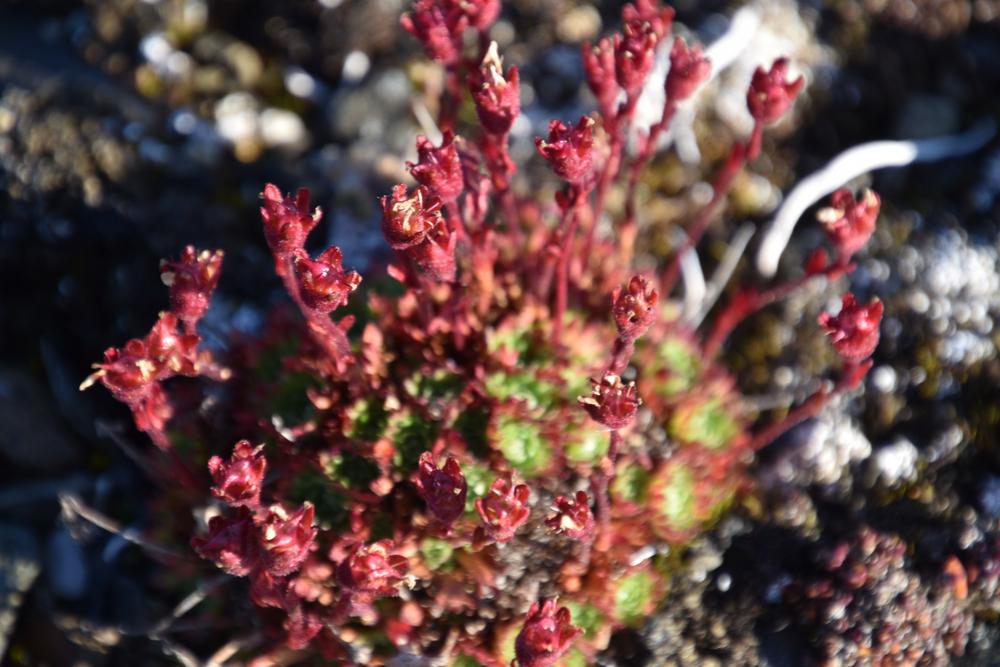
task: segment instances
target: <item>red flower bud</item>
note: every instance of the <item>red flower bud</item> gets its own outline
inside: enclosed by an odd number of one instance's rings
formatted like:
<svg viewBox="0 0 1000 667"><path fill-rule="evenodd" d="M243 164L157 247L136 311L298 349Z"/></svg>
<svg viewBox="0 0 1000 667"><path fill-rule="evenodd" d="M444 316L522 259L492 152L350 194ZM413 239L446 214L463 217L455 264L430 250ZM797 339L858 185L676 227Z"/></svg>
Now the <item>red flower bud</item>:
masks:
<svg viewBox="0 0 1000 667"><path fill-rule="evenodd" d="M384 236L394 250L404 250L423 243L430 231L442 221L440 199L428 193L427 189L421 186L414 189L413 196L408 196L406 185L400 184L395 186L391 197L384 196L380 199L383 210L382 228Z"/></svg>
<svg viewBox="0 0 1000 667"><path fill-rule="evenodd" d="M468 19L462 12L450 11L437 0L415 0L410 12L403 15L400 21L402 27L421 43L429 59L445 65L454 65L459 63L461 58L461 36L467 24Z"/></svg>
<svg viewBox="0 0 1000 667"><path fill-rule="evenodd" d="M556 603L553 598L540 603L535 601L530 608L525 623L515 641L515 654L518 667L551 667L567 651L574 640L582 633L582 629L572 625L570 610L565 607L556 608Z"/></svg>
<svg viewBox="0 0 1000 667"><path fill-rule="evenodd" d="M453 4L466 16L471 26L480 31L487 31L495 21L499 15L501 7L501 0L448 0Z"/></svg>
<svg viewBox="0 0 1000 667"><path fill-rule="evenodd" d="M676 38L673 43L670 55L670 67L665 84L665 89L668 100L675 103L689 98L697 89L711 75L712 67L710 61L703 56L701 47L696 45L689 48L682 38Z"/></svg>
<svg viewBox="0 0 1000 667"><path fill-rule="evenodd" d="M337 571L338 582L346 589L363 596L395 596L399 584L406 574L408 567L407 559L403 556L389 554L394 546L392 540L384 539L369 545L357 545L346 559L339 564Z"/></svg>
<svg viewBox="0 0 1000 667"><path fill-rule="evenodd" d="M267 464L262 451L263 445L255 448L246 440L241 440L235 445L232 456L226 461L215 455L208 461L208 468L214 482L212 489L214 495L234 507L244 506L252 508L259 505L261 487Z"/></svg>
<svg viewBox="0 0 1000 667"><path fill-rule="evenodd" d="M606 121L615 115L619 89L615 73L615 59L614 50L610 39L604 37L597 45L592 47L589 43L585 44L582 51L584 70L588 85L598 102L598 108Z"/></svg>
<svg viewBox="0 0 1000 667"><path fill-rule="evenodd" d="M615 290L613 297L612 312L620 337L624 339L633 341L643 335L656 320L658 299L658 292L650 286L647 280L641 276L636 275L632 277L626 286Z"/></svg>
<svg viewBox="0 0 1000 667"><path fill-rule="evenodd" d="M589 379L593 387L591 396L581 396L577 400L591 418L613 431L628 427L634 420L638 408L641 402L636 392L634 383L623 384L617 375L610 373L606 373L601 380Z"/></svg>
<svg viewBox="0 0 1000 667"><path fill-rule="evenodd" d="M623 25L622 33L614 34L615 69L618 85L631 97L638 94L645 82L655 61L655 51L659 39L652 24L636 17Z"/></svg>
<svg viewBox="0 0 1000 667"><path fill-rule="evenodd" d="M404 254L408 255L414 262L422 274L434 281L441 282L454 282L456 276L457 268L455 253L457 236L454 232L449 232L443 220L427 234L424 242L407 250Z"/></svg>
<svg viewBox="0 0 1000 667"><path fill-rule="evenodd" d="M810 254L805 263L804 268L807 275L811 276L816 275L828 269L829 259L826 252L821 248L817 248Z"/></svg>
<svg viewBox="0 0 1000 667"><path fill-rule="evenodd" d="M444 203L454 202L463 191L463 175L461 163L453 135L448 131L444 136L440 147L435 147L426 137L417 136L418 163L408 163L409 171L417 182L424 186Z"/></svg>
<svg viewBox="0 0 1000 667"><path fill-rule="evenodd" d="M263 205L260 210L264 226L265 238L273 254L277 257L287 256L296 249L302 248L308 235L321 219L322 213L318 206L311 214L309 210L309 189L300 187L293 200L291 196L283 197L281 192L274 184L266 184L263 193Z"/></svg>
<svg viewBox="0 0 1000 667"><path fill-rule="evenodd" d="M283 625L287 634L286 643L291 650L300 650L306 648L314 637L326 626L325 622L314 613L307 611L300 603L294 605L288 613Z"/></svg>
<svg viewBox="0 0 1000 667"><path fill-rule="evenodd" d="M490 47L479 68L469 73L468 82L480 121L487 132L496 135L507 135L520 112L520 93L518 69L512 66L504 77L502 63L495 41Z"/></svg>
<svg viewBox="0 0 1000 667"><path fill-rule="evenodd" d="M549 127L548 139L535 138L536 149L549 163L554 172L569 183L576 185L582 185L591 179L593 171L592 158L593 150L593 119L584 115L573 129L558 120L551 120Z"/></svg>
<svg viewBox="0 0 1000 667"><path fill-rule="evenodd" d="M222 250L197 252L193 246L187 246L177 261L163 260L160 266L162 282L169 287L169 295L172 312L192 330L208 309L212 292L216 287L220 276L223 254Z"/></svg>
<svg viewBox="0 0 1000 667"><path fill-rule="evenodd" d="M356 272L344 272L342 264L342 254L339 248L334 246L327 249L315 260L309 259L308 254L303 250L296 251L293 257L293 267L302 300L309 308L322 313L328 313L346 304L350 293L356 289L361 281L361 276Z"/></svg>
<svg viewBox="0 0 1000 667"><path fill-rule="evenodd" d="M512 539L516 531L527 519L530 513L527 503L530 495L530 489L524 484L514 485L509 478L498 478L493 483L485 497L476 500L475 504L482 521L485 532L494 542L506 542Z"/></svg>
<svg viewBox="0 0 1000 667"><path fill-rule="evenodd" d="M415 484L429 511L438 521L445 525L450 525L463 514L467 496L467 483L457 461L452 458L448 458L443 468L438 468L434 463L434 457L429 451L420 455L418 471Z"/></svg>
<svg viewBox="0 0 1000 667"><path fill-rule="evenodd" d="M261 544L264 550L265 567L269 573L275 576L285 576L298 570L306 558L314 542L318 530L313 527L314 511L313 504L307 503L290 515L279 505L272 505L258 527Z"/></svg>
<svg viewBox="0 0 1000 667"><path fill-rule="evenodd" d="M853 294L847 292L842 299L842 308L837 315L822 313L818 318L820 325L824 327L840 357L847 362L856 363L864 360L871 356L877 346L879 339L879 326L883 312L883 304L877 298L865 305L859 304Z"/></svg>
<svg viewBox="0 0 1000 667"><path fill-rule="evenodd" d="M747 96L747 102L750 113L758 123L767 124L777 121L790 107L804 84L804 78L800 76L793 81L787 81L788 59L780 58L775 61L768 71L759 66L754 72Z"/></svg>
<svg viewBox="0 0 1000 667"><path fill-rule="evenodd" d="M674 8L667 6L661 6L657 0L636 0L635 4L626 4L622 10L623 23L647 22L653 32L659 41L670 31L675 13Z"/></svg>
<svg viewBox="0 0 1000 667"><path fill-rule="evenodd" d="M250 512L243 507L233 519L215 515L209 522L207 537L194 536L191 540L192 547L201 557L214 562L219 568L234 576L245 576L258 566L260 557L259 545Z"/></svg>
<svg viewBox="0 0 1000 667"><path fill-rule="evenodd" d="M585 491L577 491L573 499L558 495L555 500L554 514L546 519L546 525L553 530L573 539L582 540L590 537L593 533L595 525L588 497Z"/></svg>
<svg viewBox="0 0 1000 667"><path fill-rule="evenodd" d="M844 188L832 193L830 207L821 209L817 214L817 218L824 227L832 243L836 246L839 260L845 263L866 244L874 232L880 208L880 197L870 189L865 190L857 201L848 189Z"/></svg>

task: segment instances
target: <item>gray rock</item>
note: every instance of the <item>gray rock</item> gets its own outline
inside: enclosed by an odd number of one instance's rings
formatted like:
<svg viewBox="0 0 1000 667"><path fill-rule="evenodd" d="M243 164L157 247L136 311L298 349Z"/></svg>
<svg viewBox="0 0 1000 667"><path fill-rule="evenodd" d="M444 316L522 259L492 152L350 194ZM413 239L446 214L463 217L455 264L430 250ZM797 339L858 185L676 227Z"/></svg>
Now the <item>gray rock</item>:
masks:
<svg viewBox="0 0 1000 667"><path fill-rule="evenodd" d="M26 594L33 584L40 570L40 563L37 544L29 532L16 526L0 526L0 662L5 655L10 635L16 623L19 609Z"/></svg>

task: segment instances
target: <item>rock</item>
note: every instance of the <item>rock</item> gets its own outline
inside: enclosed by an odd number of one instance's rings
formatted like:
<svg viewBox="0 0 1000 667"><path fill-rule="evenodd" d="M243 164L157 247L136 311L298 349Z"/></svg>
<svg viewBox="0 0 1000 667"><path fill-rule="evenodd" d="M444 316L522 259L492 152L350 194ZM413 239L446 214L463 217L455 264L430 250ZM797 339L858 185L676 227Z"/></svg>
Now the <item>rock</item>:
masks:
<svg viewBox="0 0 1000 667"><path fill-rule="evenodd" d="M56 595L68 599L79 599L86 591L88 581L86 562L82 547L65 528L58 528L50 537L46 546L46 573L49 586Z"/></svg>
<svg viewBox="0 0 1000 667"><path fill-rule="evenodd" d="M879 447L870 459L870 469L873 477L879 479L884 484L891 487L906 481L911 481L916 478L917 472L916 466L919 456L917 449L911 441L904 437L899 437L890 444Z"/></svg>
<svg viewBox="0 0 1000 667"><path fill-rule="evenodd" d="M17 621L19 609L26 594L33 584L40 570L40 563L37 544L29 532L17 526L0 526L0 661L2 661L7 649L9 637Z"/></svg>
<svg viewBox="0 0 1000 667"><path fill-rule="evenodd" d="M59 421L51 404L51 400L40 383L23 371L0 368L0 459L19 468L32 471L51 471L76 465L80 462L81 453L74 442L59 426Z"/></svg>

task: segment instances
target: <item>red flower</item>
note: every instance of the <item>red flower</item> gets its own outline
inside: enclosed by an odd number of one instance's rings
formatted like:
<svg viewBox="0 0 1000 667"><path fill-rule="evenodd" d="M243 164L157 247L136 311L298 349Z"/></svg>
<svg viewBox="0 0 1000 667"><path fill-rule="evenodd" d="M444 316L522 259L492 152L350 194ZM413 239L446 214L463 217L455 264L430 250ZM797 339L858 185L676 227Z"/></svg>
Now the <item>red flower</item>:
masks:
<svg viewBox="0 0 1000 667"><path fill-rule="evenodd" d="M342 254L339 248L334 246L327 249L315 260L310 260L305 250L297 250L293 257L293 267L302 300L309 308L322 313L328 313L346 304L350 293L356 289L361 281L361 276L356 272L344 272L342 264Z"/></svg>
<svg viewBox="0 0 1000 667"><path fill-rule="evenodd" d="M804 84L804 80L801 76L793 81L787 81L788 59L780 58L775 61L768 71L759 66L754 72L747 96L747 103L751 114L758 123L767 124L777 121L790 107Z"/></svg>
<svg viewBox="0 0 1000 667"><path fill-rule="evenodd" d="M598 102L598 108L606 121L615 115L615 107L619 93L619 89L615 73L615 59L614 50L610 39L602 38L597 45L592 47L589 43L585 44L582 51L584 71L589 86Z"/></svg>
<svg viewBox="0 0 1000 667"><path fill-rule="evenodd" d="M86 389L99 379L117 400L130 404L147 395L156 378L158 366L148 358L145 342L140 339L132 339L121 348L109 348L105 350L103 362L92 366L98 370L86 379L81 385L81 390Z"/></svg>
<svg viewBox="0 0 1000 667"><path fill-rule="evenodd" d="M642 336L655 321L657 314L658 292L650 286L647 280L641 276L636 275L632 277L626 286L615 290L613 297L612 312L620 337L624 339L633 341Z"/></svg>
<svg viewBox="0 0 1000 667"><path fill-rule="evenodd" d="M841 310L836 316L825 312L818 317L819 322L825 329L839 355L847 362L858 363L870 357L877 346L879 339L879 326L883 312L883 303L876 298L866 305L859 304L853 294L848 293L843 296Z"/></svg>
<svg viewBox="0 0 1000 667"><path fill-rule="evenodd" d="M539 137L535 139L536 148L549 163L554 172L569 183L579 186L590 180L593 170L592 159L593 155L593 119L584 115L573 129L558 120L551 120L547 141Z"/></svg>
<svg viewBox="0 0 1000 667"><path fill-rule="evenodd" d="M250 511L242 507L234 518L215 516L209 521L207 537L193 536L190 544L201 557L212 561L221 569L234 576L246 576L260 564L260 552L257 537Z"/></svg>
<svg viewBox="0 0 1000 667"><path fill-rule="evenodd" d="M235 445L232 456L226 461L215 455L208 461L208 468L214 482L212 489L214 495L234 507L244 506L251 508L256 507L259 503L262 484L267 464L265 457L262 453L263 445L254 448L248 440L241 440Z"/></svg>
<svg viewBox="0 0 1000 667"><path fill-rule="evenodd" d="M338 582L346 589L363 596L388 596L395 595L399 584L406 574L408 568L407 559L403 556L389 554L394 546L392 540L384 539L369 545L357 545L348 557L339 564L337 571Z"/></svg>
<svg viewBox="0 0 1000 667"><path fill-rule="evenodd" d="M208 309L212 292L216 287L220 276L223 254L222 250L210 251L196 251L194 247L189 245L184 250L179 259L175 261L163 260L160 265L161 279L169 288L169 294L172 312L192 330Z"/></svg>
<svg viewBox="0 0 1000 667"><path fill-rule="evenodd" d="M659 40L653 25L635 15L632 20L627 20L624 24L622 32L614 35L615 69L618 83L630 98L638 94L654 64L656 47Z"/></svg>
<svg viewBox="0 0 1000 667"><path fill-rule="evenodd" d="M426 137L417 136L418 163L408 163L409 170L416 181L427 188L444 203L454 202L463 191L463 175L461 163L453 135L446 131L440 146L436 147Z"/></svg>
<svg viewBox="0 0 1000 667"><path fill-rule="evenodd" d="M414 189L413 196L408 196L406 185L400 184L395 186L391 197L384 196L380 199L383 210L382 228L384 236L394 250L406 250L424 242L429 232L441 222L441 202L437 197L430 195L427 189L421 186Z"/></svg>
<svg viewBox="0 0 1000 667"><path fill-rule="evenodd" d="M623 384L617 375L610 373L606 373L601 380L589 379L593 387L591 396L581 396L577 400L591 418L613 431L628 427L634 420L638 408L641 402L636 392L634 383Z"/></svg>
<svg viewBox="0 0 1000 667"><path fill-rule="evenodd" d="M470 72L468 82L480 121L487 132L496 135L507 135L520 112L520 98L519 75L517 67L511 67L504 78L502 63L495 41L490 47L479 68Z"/></svg>
<svg viewBox="0 0 1000 667"><path fill-rule="evenodd" d="M421 43L428 57L432 60L445 65L454 65L459 63L461 55L461 36L467 24L467 17L462 13L447 9L437 0L415 0L410 12L402 16L400 22L403 28Z"/></svg>
<svg viewBox="0 0 1000 667"><path fill-rule="evenodd" d="M832 194L830 207L821 209L817 214L817 218L824 227L832 243L836 246L839 260L845 263L866 244L874 232L880 208L880 197L870 189L864 190L860 198L856 200L850 190L843 187Z"/></svg>
<svg viewBox="0 0 1000 667"><path fill-rule="evenodd" d="M309 190L301 187L297 192L294 199L289 196L283 197L281 192L274 184L267 184L262 195L264 204L261 209L265 238L275 257L282 257L303 246L308 235L321 219L322 213L318 206L311 214L309 210Z"/></svg>
<svg viewBox="0 0 1000 667"><path fill-rule="evenodd" d="M173 313L163 312L145 339L147 359L155 365L157 379L165 379L175 374L193 377L198 375L204 358L200 355L197 347L200 340L198 336L180 334L177 329L177 318Z"/></svg>
<svg viewBox="0 0 1000 667"><path fill-rule="evenodd" d="M285 576L298 570L307 556L314 542L318 530L313 527L314 511L313 505L307 502L290 516L279 504L270 507L258 526L261 544L264 550L267 571L274 576Z"/></svg>
<svg viewBox="0 0 1000 667"><path fill-rule="evenodd" d="M673 43L670 55L670 67L665 84L666 95L670 102L679 102L690 97L695 91L711 74L712 68L710 61L702 54L701 46L688 47L682 38L676 38Z"/></svg>
<svg viewBox="0 0 1000 667"><path fill-rule="evenodd" d="M563 534L573 539L582 540L591 536L595 528L594 517L590 508L590 503L586 492L581 490L576 493L573 499L562 496L556 496L554 509L556 513L546 519L546 525L555 531Z"/></svg>
<svg viewBox="0 0 1000 667"><path fill-rule="evenodd" d="M464 513L467 494L467 483L457 461L452 458L448 458L443 468L438 468L434 463L434 457L429 451L420 455L418 471L415 483L431 514L444 525L450 525Z"/></svg>
<svg viewBox="0 0 1000 667"><path fill-rule="evenodd" d="M530 513L527 503L530 495L530 489L524 484L514 485L509 478L498 478L493 483L485 497L476 500L475 505L483 523L483 528L490 539L497 542L506 542L512 539L516 531L527 519Z"/></svg>
<svg viewBox="0 0 1000 667"><path fill-rule="evenodd" d="M518 667L551 667L567 651L574 640L582 633L582 629L572 625L570 611L565 607L556 608L556 603L553 598L542 602L533 603L528 613L525 623L515 641L515 653Z"/></svg>

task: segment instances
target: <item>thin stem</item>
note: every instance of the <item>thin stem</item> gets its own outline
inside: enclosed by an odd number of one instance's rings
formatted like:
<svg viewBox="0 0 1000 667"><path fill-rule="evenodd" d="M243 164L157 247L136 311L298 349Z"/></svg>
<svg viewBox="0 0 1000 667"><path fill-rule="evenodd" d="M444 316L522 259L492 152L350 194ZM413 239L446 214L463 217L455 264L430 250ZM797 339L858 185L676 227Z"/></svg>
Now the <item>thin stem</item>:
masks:
<svg viewBox="0 0 1000 667"><path fill-rule="evenodd" d="M555 304L553 319L553 344L557 350L561 350L561 340L563 321L568 299L568 269L573 240L578 224L579 217L577 211L578 202L583 198L575 186L571 186L571 194L572 202L564 211L559 227L562 232L561 246L559 253L557 268Z"/></svg>
<svg viewBox="0 0 1000 667"><path fill-rule="evenodd" d="M291 256L286 256L281 263L284 268L278 272L287 291L307 322L307 326L313 338L331 357L338 366L350 356L351 352L350 342L345 332L326 314L318 313L308 307L302 300L294 274Z"/></svg>
<svg viewBox="0 0 1000 667"><path fill-rule="evenodd" d="M717 208L725 198L736 176L748 161L748 145L738 142L732 146L728 157L716 176L713 186L713 195L709 202L699 211L682 247L675 251L661 280L661 294L665 297L669 295L676 284L680 271L681 259L685 252L696 247L707 229ZM754 129L750 141L754 142L761 130L758 124Z"/></svg>
<svg viewBox="0 0 1000 667"><path fill-rule="evenodd" d="M677 107L676 103L668 100L664 107L660 120L651 126L641 151L629 165L626 196L625 201L625 219L619 236L620 242L620 253L623 263L627 264L631 262L637 225L636 206L637 190L641 174L653 156L660 134L668 128L675 114Z"/></svg>
<svg viewBox="0 0 1000 667"><path fill-rule="evenodd" d="M861 379L873 363L869 360L861 363L849 363L842 369L840 377L832 389L819 389L802 403L795 407L782 419L762 429L752 436L750 446L753 452L770 443L795 426L819 413L832 397L850 388Z"/></svg>
<svg viewBox="0 0 1000 667"><path fill-rule="evenodd" d="M836 263L817 273L804 275L797 279L764 290L754 287L746 288L731 298L717 318L703 348L705 357L710 358L714 357L725 341L736 327L749 316L755 312L781 299L814 279L824 277L828 280L833 280L852 270L853 264Z"/></svg>

